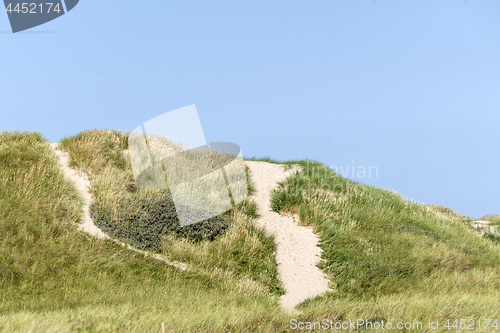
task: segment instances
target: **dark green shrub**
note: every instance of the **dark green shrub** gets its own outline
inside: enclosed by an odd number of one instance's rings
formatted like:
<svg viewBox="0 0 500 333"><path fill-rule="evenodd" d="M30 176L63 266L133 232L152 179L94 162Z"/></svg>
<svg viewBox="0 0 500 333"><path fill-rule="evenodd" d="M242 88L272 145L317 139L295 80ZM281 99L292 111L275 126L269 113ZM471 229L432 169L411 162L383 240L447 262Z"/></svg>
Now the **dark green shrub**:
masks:
<svg viewBox="0 0 500 333"><path fill-rule="evenodd" d="M207 220L183 227L180 224L172 198L164 195L152 198L130 198L122 205L123 209L120 213L114 215L108 211L98 202L94 202L90 208L90 213L96 225L112 237L131 244L136 247L141 249L157 251L161 250L161 245L162 237L172 235L177 237L186 238L192 241L213 240L216 236L224 233L229 225L229 220L225 214L213 217Z"/></svg>

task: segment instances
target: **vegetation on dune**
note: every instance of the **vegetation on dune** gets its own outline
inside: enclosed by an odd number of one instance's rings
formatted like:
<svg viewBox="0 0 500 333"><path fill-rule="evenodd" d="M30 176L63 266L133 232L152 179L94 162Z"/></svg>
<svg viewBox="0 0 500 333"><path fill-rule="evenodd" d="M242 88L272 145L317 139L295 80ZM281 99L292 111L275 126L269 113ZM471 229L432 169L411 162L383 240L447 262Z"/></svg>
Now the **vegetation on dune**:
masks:
<svg viewBox="0 0 500 333"><path fill-rule="evenodd" d="M483 238L487 239L499 245L500 245L500 235L496 233L485 233L483 236Z"/></svg>
<svg viewBox="0 0 500 333"><path fill-rule="evenodd" d="M314 301L305 302L304 308L314 312L349 312L348 308L361 306L368 310L382 307L381 299L397 303L401 307L407 299L406 311L412 302L422 302L430 307L418 317L422 318L424 313L437 315L448 310L452 313L476 317L497 315L491 309L500 307L500 248L490 241L476 236L468 227L468 219L447 208L417 204L395 192L359 184L341 177L332 170L317 162L303 161L299 173L285 181L273 192L272 207L275 211L297 213L302 224L313 226L320 237L324 261L321 266L331 278L336 291ZM448 300L455 299L467 299L462 307ZM332 304L341 305L342 310L332 310ZM389 317L388 309L380 311L385 317ZM485 301L471 301L477 297ZM478 311L483 306L486 312Z"/></svg>
<svg viewBox="0 0 500 333"><path fill-rule="evenodd" d="M132 197L128 198L118 217L113 217L112 213L101 207L98 202L94 202L90 208L90 213L96 225L109 235L125 242L129 242L134 246L140 249L146 250L161 251L162 238L169 237L175 237L184 238L194 241L208 240L213 241L215 237L224 233L229 225L229 219L225 216L216 216L201 222L183 227L181 227L172 198L169 193L159 193L158 197L148 198Z"/></svg>
<svg viewBox="0 0 500 333"><path fill-rule="evenodd" d="M98 174L108 167L113 166L121 170L126 169L126 161L122 151L128 148L128 132L124 132L115 130L86 130L75 135L62 139L59 148L70 153L70 166L91 174Z"/></svg>
<svg viewBox="0 0 500 333"><path fill-rule="evenodd" d="M115 237L140 248L160 251L173 260L189 263L209 270L222 269L263 284L272 293L279 295L284 293L277 275L277 267L274 257L275 248L273 238L266 235L264 230L256 228L250 221L256 217L256 204L249 196L235 208L228 212L205 221L184 227L180 227L169 191L138 188L134 186L134 178L129 157L123 155L128 133L106 130L94 130L80 133L62 140L60 147L69 153L71 164L80 169L87 171L92 184L91 193L96 199L92 206L92 211L96 224ZM254 191L251 181L247 180L249 194Z"/></svg>
<svg viewBox="0 0 500 333"><path fill-rule="evenodd" d="M225 259L224 266L236 263L233 269L206 269L201 265L191 265L192 269L185 272L121 247L114 242L95 239L78 230L75 223L80 218L81 205L73 185L65 180L58 167L55 155L39 133L4 133L0 134L0 241L0 331L38 332L55 331L83 331L128 332L161 331L162 324L166 331L279 331L286 326L287 317L279 308L276 296L270 293L266 285L251 278L242 261L246 254L241 253L233 256L233 260ZM250 241L257 249L262 241L266 247L273 243L260 232L246 227L249 217L239 212L243 216L232 224L247 230L248 236L235 242ZM198 248L191 249L190 243L180 254L195 254ZM227 239L221 246L229 248L236 244ZM99 166L105 169L107 161ZM97 153L93 159L101 159ZM209 251L214 248L205 245ZM243 273L237 274L238 267ZM245 251L245 246L238 250Z"/></svg>
<svg viewBox="0 0 500 333"><path fill-rule="evenodd" d="M491 222L491 225L495 225L500 226L500 215L487 215L483 217L478 220L485 221L487 221Z"/></svg>
<svg viewBox="0 0 500 333"><path fill-rule="evenodd" d="M300 305L301 314L291 316L284 313L278 305L278 297L283 291L277 277L274 241L263 230L255 227L256 206L250 196L224 216L224 230L211 234L212 229L201 231L207 238L182 235L177 231L162 233L168 219L158 217L155 211L169 204L168 192L136 188L128 157L122 153L127 147L127 132L95 130L83 132L63 140L59 147L69 153L71 165L88 175L95 200L94 211L115 228L123 224L138 234L146 224L152 229L146 235L158 235L151 243L168 258L188 263L190 270L182 271L124 248L113 242L93 238L79 231L75 223L81 216L81 204L73 185L65 180L58 167L55 155L39 133L0 133L0 300L0 331L162 331L238 332L243 331L289 332L292 317L301 322L316 322L325 318L334 322L361 319L382 322L423 322L424 332L429 320L482 319L497 319L500 306L500 247L497 235L479 237L470 230L468 219L444 207L421 205L406 199L396 192L379 189L349 181L319 163L308 161L290 161L285 165L300 164L301 171L281 184L272 196L272 208L278 212L298 213L301 223L313 227L320 238L324 256L321 266L332 282L333 292L306 301ZM498 223L498 216L488 216L482 219ZM126 218L143 224L127 224ZM249 181L249 192L253 191L253 184ZM167 225L175 230L175 221ZM449 331L440 324L440 331ZM138 239L148 239L143 233Z"/></svg>

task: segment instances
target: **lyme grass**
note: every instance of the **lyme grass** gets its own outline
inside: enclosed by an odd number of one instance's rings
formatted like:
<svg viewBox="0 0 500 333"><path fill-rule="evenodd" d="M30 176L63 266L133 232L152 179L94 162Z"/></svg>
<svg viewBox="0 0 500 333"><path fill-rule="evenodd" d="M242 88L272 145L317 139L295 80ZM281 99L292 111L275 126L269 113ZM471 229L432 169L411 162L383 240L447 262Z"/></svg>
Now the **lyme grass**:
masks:
<svg viewBox="0 0 500 333"><path fill-rule="evenodd" d="M65 180L58 167L55 155L39 133L14 133L2 132L0 137L0 226L2 233L0 244L0 331L44 332L49 331L161 331L162 324L166 331L274 331L283 329L287 316L278 308L276 296L270 293L268 287L247 274L238 275L233 271L214 268L193 267L185 272L126 249L112 242L93 238L78 230L75 223L80 217L81 205L73 185Z"/></svg>
<svg viewBox="0 0 500 333"><path fill-rule="evenodd" d="M59 148L64 151L68 151L71 146L70 162L70 166L92 174L97 174L109 165L112 165L123 170L126 162L123 154L123 150L128 148L128 133L115 130L103 129L105 130L86 130L76 135L65 138L61 141Z"/></svg>
<svg viewBox="0 0 500 333"><path fill-rule="evenodd" d="M500 226L500 215L487 215L483 217L478 220L484 221L488 221L492 223L490 224L493 225Z"/></svg>
<svg viewBox="0 0 500 333"><path fill-rule="evenodd" d="M272 196L272 208L278 212L298 213L301 223L312 226L321 238L320 245L324 252L321 266L330 277L335 291L307 303L305 309L311 313L349 312L362 305L369 312L384 299L397 300L400 307L408 300L405 309L415 300L432 307L423 313L438 315L441 310L434 307L437 303L455 307L455 315L494 315L491 309L500 307L500 280L494 277L500 276L500 247L490 240L476 236L468 227L468 218L443 207L422 205L406 199L398 193L355 183L341 177L329 168L316 162L302 161L300 172L282 183ZM452 305L448 299L467 299L461 306ZM489 310L484 313L477 311L482 307ZM475 296L485 301L472 301ZM406 316L401 309L397 315ZM343 303L343 311L336 307ZM448 306L441 311L452 311Z"/></svg>
<svg viewBox="0 0 500 333"><path fill-rule="evenodd" d="M290 316L279 309L278 297L283 291L277 277L273 240L251 222L256 213L256 205L249 197L229 213L230 228L212 241L191 242L177 237L164 237L161 250L166 257L188 263L190 269L185 272L126 249L110 241L95 239L79 231L74 223L81 217L81 204L73 185L65 180L59 169L54 155L40 133L2 132L0 136L0 281L0 331L103 331L108 332L167 331L239 332L244 331L289 331ZM448 331L441 326L446 319L497 319L500 306L500 246L495 235L480 237L470 231L468 218L443 207L422 205L406 199L396 192L378 189L346 180L319 163L308 161L290 161L301 166L300 172L281 184L272 196L272 206L276 211L298 213L302 224L311 226L320 237L324 260L320 265L330 278L334 291L303 302L299 307L302 313L292 316L300 321L318 321L324 318L335 321L364 320L400 322L423 322L424 331L429 320L440 320L440 331ZM132 197L155 198L158 192L136 188L128 158L122 153L127 147L127 132L93 130L64 139L60 147L69 153L72 165L89 176L93 198L120 213L124 199ZM494 215L482 219L498 222ZM408 328L409 333L423 330Z"/></svg>
<svg viewBox="0 0 500 333"><path fill-rule="evenodd" d="M174 260L184 262L207 270L222 269L233 273L238 277L251 279L262 283L271 292L281 296L284 292L278 278L273 237L266 236L264 230L255 227L252 222L256 215L257 208L255 202L248 196L228 214L224 214L230 220L230 226L223 234L208 241L192 242L172 234L163 236L162 253ZM118 131L100 130L83 132L71 137L66 138L60 143L64 150L68 152L71 160L80 162L74 164L83 170L92 170L89 174L92 183L91 192L97 203L111 213L111 219L118 222L124 214L135 209L130 207L129 203L146 198L156 201L161 191L130 187L134 181L130 157L119 154L118 150L123 149L124 134ZM214 159L216 163L223 163L228 157L218 153ZM254 189L251 177L247 177L248 192L252 193ZM162 139L162 147L169 149L168 142ZM246 175L249 175L249 168L245 167ZM100 168L94 167L97 159ZM126 159L123 168L122 158ZM137 212L136 217L144 214ZM179 148L175 145L172 149ZM92 155L92 151L98 152Z"/></svg>

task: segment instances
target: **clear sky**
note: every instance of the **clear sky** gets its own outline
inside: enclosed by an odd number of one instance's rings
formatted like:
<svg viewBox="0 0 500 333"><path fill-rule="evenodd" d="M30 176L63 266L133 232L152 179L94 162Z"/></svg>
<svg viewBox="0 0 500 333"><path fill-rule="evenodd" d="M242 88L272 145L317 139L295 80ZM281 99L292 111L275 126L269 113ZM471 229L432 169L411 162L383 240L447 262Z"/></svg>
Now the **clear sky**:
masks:
<svg viewBox="0 0 500 333"><path fill-rule="evenodd" d="M363 183L394 190L423 203L447 206L471 217L500 213L499 134L500 112L500 1L421 1L154 1L82 0L71 12L53 21L22 33L12 34L6 13L0 15L0 45L2 53L0 65L0 130L39 131L54 142L85 129L104 128L131 130L153 117L187 105L196 104L207 141L227 141L239 144L245 156L269 156L278 160L313 159L335 167L352 179ZM358 171L367 169L365 177Z"/></svg>

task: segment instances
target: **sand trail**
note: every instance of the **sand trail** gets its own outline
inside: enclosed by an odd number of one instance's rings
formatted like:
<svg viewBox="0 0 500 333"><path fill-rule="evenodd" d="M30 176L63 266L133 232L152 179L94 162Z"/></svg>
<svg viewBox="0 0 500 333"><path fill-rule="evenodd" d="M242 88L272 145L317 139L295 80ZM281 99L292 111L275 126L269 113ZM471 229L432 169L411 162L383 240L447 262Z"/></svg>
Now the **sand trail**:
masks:
<svg viewBox="0 0 500 333"><path fill-rule="evenodd" d="M274 235L277 251L276 258L278 265L279 277L283 284L286 292L281 298L281 303L286 310L292 311L297 304L309 298L331 291L327 277L316 265L320 262L322 250L317 245L319 240L310 227L299 226L293 217L283 216L271 210L270 205L271 191L276 187L278 182L285 180L293 172L297 172L293 169L285 172L283 166L265 162L245 161L251 172L256 191L253 197L258 206L258 214L257 225L264 227L268 232Z"/></svg>
<svg viewBox="0 0 500 333"><path fill-rule="evenodd" d="M69 161L68 154L58 149L58 143L51 143L51 146L55 153L58 157L58 161L60 168L65 176L66 179L72 181L81 197L83 202L83 216L79 224L79 228L83 231L88 233L95 237L103 239L108 239L109 237L100 229L94 224L90 216L89 209L92 199L89 190L90 184L84 175L79 174L77 171L69 166Z"/></svg>
<svg viewBox="0 0 500 333"><path fill-rule="evenodd" d="M57 155L60 168L66 179L74 183L76 188L76 189L82 198L83 208L83 216L78 225L81 230L95 237L102 239L109 239L131 250L164 262L169 265L176 267L182 270L186 270L188 268L186 264L174 261L170 261L162 255L140 250L133 247L120 241L110 237L94 224L89 211L90 205L93 200L89 191L90 184L86 176L69 166L69 158L67 153L58 149L58 143L51 143L50 145L56 155Z"/></svg>
<svg viewBox="0 0 500 333"><path fill-rule="evenodd" d="M256 190L253 197L258 206L258 217L255 224L265 228L270 233L274 235L277 249L276 259L278 264L279 277L283 284L286 292L281 298L281 303L285 309L291 312L296 305L307 299L331 290L328 286L329 281L324 273L316 266L320 260L322 250L317 245L319 240L310 227L299 226L293 218L280 215L270 209L270 193L276 187L278 182L287 178L294 170L285 172L282 166L264 162L246 161L251 171ZM95 237L103 239L109 239L127 248L184 270L188 269L187 265L179 262L172 262L160 254L154 254L134 248L110 237L97 227L90 216L89 209L92 199L89 189L90 185L87 177L69 166L68 154L58 149L58 143L51 143L50 146L58 157L59 165L66 179L73 182L83 201L83 216L79 224L80 229Z"/></svg>

